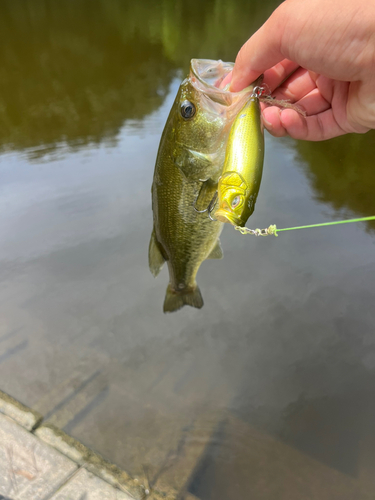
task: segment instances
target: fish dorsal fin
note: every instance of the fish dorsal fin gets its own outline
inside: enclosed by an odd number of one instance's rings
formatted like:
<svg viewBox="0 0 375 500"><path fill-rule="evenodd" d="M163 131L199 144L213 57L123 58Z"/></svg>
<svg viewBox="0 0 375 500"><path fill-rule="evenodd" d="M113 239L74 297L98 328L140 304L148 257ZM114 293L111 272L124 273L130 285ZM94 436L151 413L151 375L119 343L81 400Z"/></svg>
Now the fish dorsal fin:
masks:
<svg viewBox="0 0 375 500"><path fill-rule="evenodd" d="M194 206L197 211L205 211L208 207L214 196L217 189L217 185L219 184L211 179L206 179L208 180L204 181L201 187L197 198Z"/></svg>
<svg viewBox="0 0 375 500"><path fill-rule="evenodd" d="M222 259L224 255L223 256L223 251L221 245L219 238L211 252L207 258L208 259Z"/></svg>
<svg viewBox="0 0 375 500"><path fill-rule="evenodd" d="M154 228L150 239L149 250L149 267L152 274L156 277L159 273L163 266L165 259L162 253L159 242L157 241Z"/></svg>

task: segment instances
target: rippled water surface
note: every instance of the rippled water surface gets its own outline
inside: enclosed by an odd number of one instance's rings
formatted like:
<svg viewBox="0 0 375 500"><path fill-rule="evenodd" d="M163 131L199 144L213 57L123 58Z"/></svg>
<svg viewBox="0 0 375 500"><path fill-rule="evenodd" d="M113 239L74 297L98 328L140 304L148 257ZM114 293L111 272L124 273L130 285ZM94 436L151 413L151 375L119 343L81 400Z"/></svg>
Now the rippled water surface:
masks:
<svg viewBox="0 0 375 500"><path fill-rule="evenodd" d="M375 225L358 224L283 233L277 238L245 237L226 226L222 236L224 260L203 262L197 278L206 305L200 311L187 307L174 314L163 315L162 308L168 277L166 268L155 281L148 268L147 253L152 224L150 189L159 139L176 92L192 57L233 60L241 44L267 17L278 2L164 0L158 3L103 0L64 2L41 0L2 0L0 7L0 311L0 388L44 414L47 419L141 480L146 471L157 488L176 492L180 499L225 500L252 498L259 500L357 500L374 498L375 490L374 394L375 390ZM263 180L255 213L247 224L252 227L286 227L375 214L375 135L349 136L317 144L267 137Z"/></svg>

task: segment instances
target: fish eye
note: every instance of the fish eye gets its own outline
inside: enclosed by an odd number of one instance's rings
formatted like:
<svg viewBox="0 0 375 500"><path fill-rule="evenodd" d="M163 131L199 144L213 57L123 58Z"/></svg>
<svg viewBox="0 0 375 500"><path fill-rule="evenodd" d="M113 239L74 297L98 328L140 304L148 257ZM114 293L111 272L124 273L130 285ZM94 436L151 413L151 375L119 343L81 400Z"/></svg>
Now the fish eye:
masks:
<svg viewBox="0 0 375 500"><path fill-rule="evenodd" d="M195 115L196 111L194 104L189 101L185 100L181 105L181 114L184 119L190 119Z"/></svg>
<svg viewBox="0 0 375 500"><path fill-rule="evenodd" d="M240 203L241 199L240 195L238 195L234 197L231 203L231 206L233 209L237 207Z"/></svg>

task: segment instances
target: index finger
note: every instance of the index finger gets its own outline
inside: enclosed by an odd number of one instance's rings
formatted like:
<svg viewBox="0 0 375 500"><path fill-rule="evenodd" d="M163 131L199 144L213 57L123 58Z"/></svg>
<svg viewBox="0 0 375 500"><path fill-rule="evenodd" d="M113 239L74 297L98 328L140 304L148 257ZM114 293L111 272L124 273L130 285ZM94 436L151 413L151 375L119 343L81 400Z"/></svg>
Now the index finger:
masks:
<svg viewBox="0 0 375 500"><path fill-rule="evenodd" d="M264 72L264 83L268 85L272 92L284 82L293 74L300 68L299 64L294 62L287 59L285 59Z"/></svg>

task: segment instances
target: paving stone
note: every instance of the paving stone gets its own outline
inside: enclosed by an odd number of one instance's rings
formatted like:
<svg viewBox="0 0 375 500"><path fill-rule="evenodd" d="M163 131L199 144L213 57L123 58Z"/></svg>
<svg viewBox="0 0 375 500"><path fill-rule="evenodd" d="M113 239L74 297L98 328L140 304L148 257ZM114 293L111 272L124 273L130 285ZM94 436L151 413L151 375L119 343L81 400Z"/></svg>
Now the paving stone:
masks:
<svg viewBox="0 0 375 500"><path fill-rule="evenodd" d="M135 498L113 487L85 469L83 468L78 471L68 482L67 484L51 497L51 500L129 500L133 500Z"/></svg>
<svg viewBox="0 0 375 500"><path fill-rule="evenodd" d="M51 424L48 423L40 426L35 432L35 435L43 441L80 465L84 465L87 470L100 478L113 487L123 487L137 498L142 492L142 487L140 483L133 479L125 472L121 470L113 464L109 463L100 456L78 441Z"/></svg>
<svg viewBox="0 0 375 500"><path fill-rule="evenodd" d="M77 469L77 465L54 449L44 443L8 417L0 414L0 495L16 500L47 500Z"/></svg>
<svg viewBox="0 0 375 500"><path fill-rule="evenodd" d="M37 426L42 420L42 415L37 412L32 410L19 402L4 392L0 391L0 413L1 413L13 419L23 427L28 430L31 430Z"/></svg>

